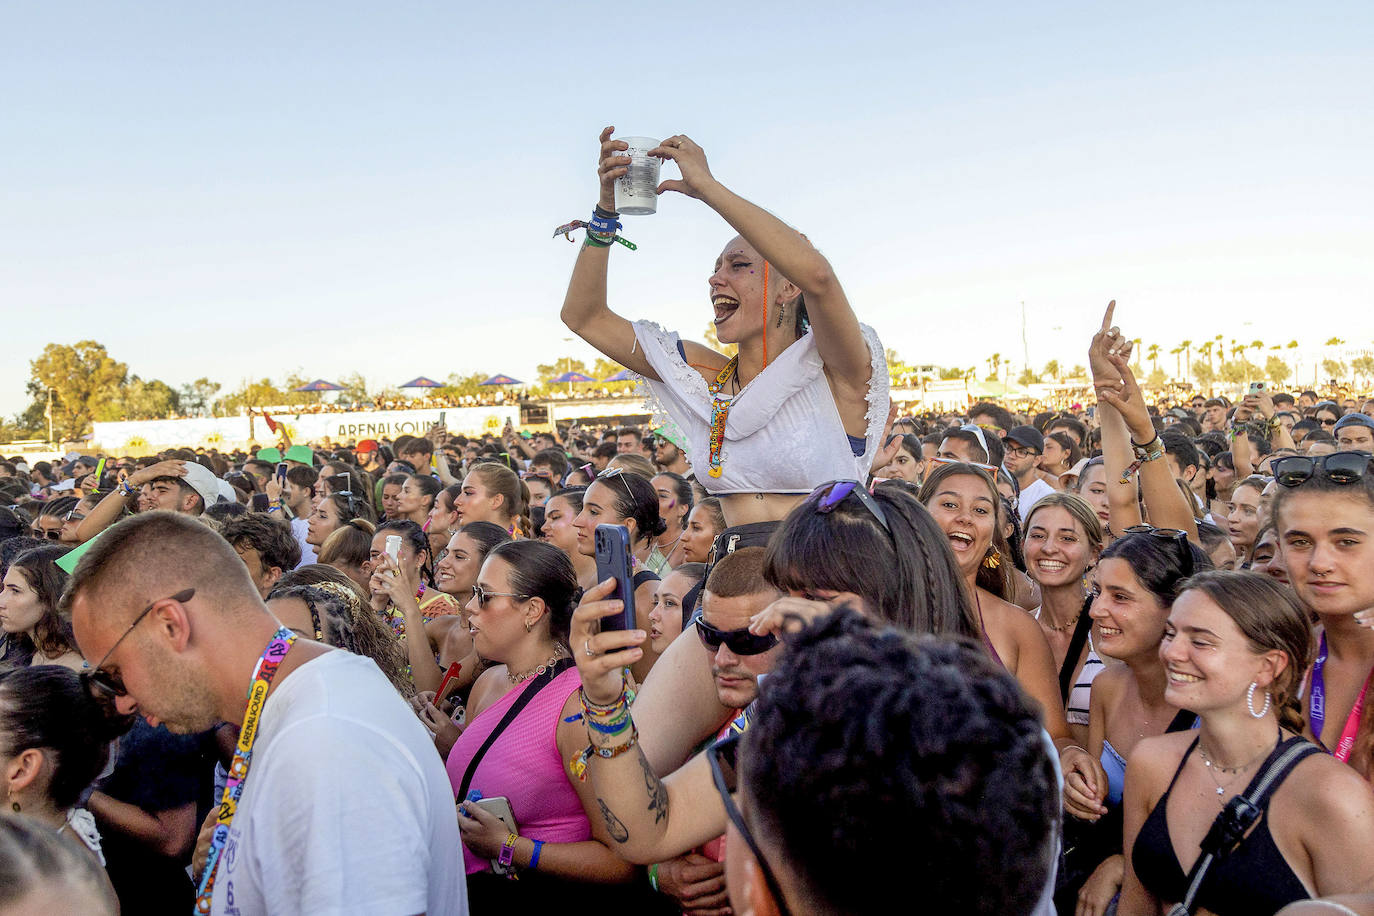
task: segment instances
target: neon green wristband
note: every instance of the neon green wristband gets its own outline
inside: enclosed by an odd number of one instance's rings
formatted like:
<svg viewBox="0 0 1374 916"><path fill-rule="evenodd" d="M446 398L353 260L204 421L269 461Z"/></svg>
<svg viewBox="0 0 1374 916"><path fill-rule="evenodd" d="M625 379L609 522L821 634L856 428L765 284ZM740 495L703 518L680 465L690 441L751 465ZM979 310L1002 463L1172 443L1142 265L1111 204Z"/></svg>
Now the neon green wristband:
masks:
<svg viewBox="0 0 1374 916"><path fill-rule="evenodd" d="M650 865L648 869L648 874L649 882L655 892L659 892L658 883L658 871L659 865L656 863Z"/></svg>

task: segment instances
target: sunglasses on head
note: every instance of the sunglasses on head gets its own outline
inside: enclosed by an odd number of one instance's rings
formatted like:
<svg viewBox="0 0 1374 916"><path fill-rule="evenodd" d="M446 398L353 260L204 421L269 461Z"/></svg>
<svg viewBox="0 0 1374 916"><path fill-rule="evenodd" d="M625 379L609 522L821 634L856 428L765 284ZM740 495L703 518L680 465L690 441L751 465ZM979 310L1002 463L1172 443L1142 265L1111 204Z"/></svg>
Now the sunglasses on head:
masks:
<svg viewBox="0 0 1374 916"><path fill-rule="evenodd" d="M737 765L739 734L735 734L712 745L707 751L713 782L719 794L728 817L758 863L766 884L774 899L782 916L790 916L782 891L757 841L747 826L742 813L736 804L733 797L738 790L738 769Z"/></svg>
<svg viewBox="0 0 1374 916"><path fill-rule="evenodd" d="M1287 456L1272 462L1271 468L1278 485L1290 488L1296 487L1317 476L1341 485L1347 485L1363 479L1368 472L1371 456L1367 453L1359 451L1346 451L1317 457L1301 456Z"/></svg>
<svg viewBox="0 0 1374 916"><path fill-rule="evenodd" d="M736 656L750 656L765 653L779 643L776 634L758 635L751 633L747 627L739 629L726 631L713 626L705 621L704 617L698 616L695 621L697 633L703 645L711 652L717 651L723 643Z"/></svg>
<svg viewBox="0 0 1374 916"><path fill-rule="evenodd" d="M823 485L812 492L811 497L819 497L814 511L818 514L828 514L853 494L860 502L891 536L891 529L882 508L858 480L837 480Z"/></svg>
<svg viewBox="0 0 1374 916"><path fill-rule="evenodd" d="M1128 527L1123 531L1123 535L1132 534L1141 534L1174 544L1178 552L1184 578L1191 576L1195 570L1194 561L1192 551L1188 543L1187 533L1181 529L1171 528L1158 528L1143 524Z"/></svg>
<svg viewBox="0 0 1374 916"><path fill-rule="evenodd" d="M623 478L625 471L623 467L611 467L602 471L596 475L596 480L601 481L607 481L611 479L619 478L626 491L630 501L630 506L633 507L635 503L635 497L629 486L628 481Z"/></svg>
<svg viewBox="0 0 1374 916"><path fill-rule="evenodd" d="M929 459L931 464L940 465L954 465L965 464L983 470L995 478L998 470L997 466L975 462L968 462L955 459L943 458L938 456Z"/></svg>

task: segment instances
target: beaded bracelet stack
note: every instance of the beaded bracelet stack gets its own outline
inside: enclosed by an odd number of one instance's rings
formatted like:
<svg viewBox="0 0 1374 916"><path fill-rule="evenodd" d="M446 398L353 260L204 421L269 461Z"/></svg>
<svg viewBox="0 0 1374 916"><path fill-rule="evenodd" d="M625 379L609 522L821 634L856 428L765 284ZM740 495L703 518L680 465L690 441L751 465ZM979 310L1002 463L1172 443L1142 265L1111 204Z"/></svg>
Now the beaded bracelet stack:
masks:
<svg viewBox="0 0 1374 916"><path fill-rule="evenodd" d="M593 755L606 759L612 759L625 753L636 746L638 737L636 728L630 714L630 701L628 690L623 686L621 695L612 703L607 705L597 704L589 700L584 691L580 692L583 711L583 718L593 742L570 761L570 769L580 781L585 781L587 762ZM609 747L597 745L593 732L609 739L629 733L629 741Z"/></svg>
<svg viewBox="0 0 1374 916"><path fill-rule="evenodd" d="M586 228L585 247L608 248L613 243L619 243L631 250L637 250L637 245L618 235L616 231L624 227L617 219L619 214L613 211L608 211L597 205L590 221L575 220L558 227L554 233L554 237L562 235L572 242L572 232L580 228Z"/></svg>

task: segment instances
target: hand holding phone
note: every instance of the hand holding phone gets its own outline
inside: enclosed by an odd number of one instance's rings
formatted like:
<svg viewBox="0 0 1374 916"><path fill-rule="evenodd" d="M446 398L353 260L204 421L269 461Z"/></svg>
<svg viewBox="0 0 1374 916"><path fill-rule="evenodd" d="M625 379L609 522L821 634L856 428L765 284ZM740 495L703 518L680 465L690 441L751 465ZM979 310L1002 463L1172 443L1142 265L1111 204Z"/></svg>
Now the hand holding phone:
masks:
<svg viewBox="0 0 1374 916"><path fill-rule="evenodd" d="M285 462L277 463L276 470L276 477L279 484L284 484L286 477L288 466Z"/></svg>
<svg viewBox="0 0 1374 916"><path fill-rule="evenodd" d="M634 629L635 613L635 600L631 567L631 551L628 527L621 525L599 524L595 531L595 556L598 582L613 578L616 583L615 592L607 598L623 602L623 609L620 614L601 618L601 632Z"/></svg>

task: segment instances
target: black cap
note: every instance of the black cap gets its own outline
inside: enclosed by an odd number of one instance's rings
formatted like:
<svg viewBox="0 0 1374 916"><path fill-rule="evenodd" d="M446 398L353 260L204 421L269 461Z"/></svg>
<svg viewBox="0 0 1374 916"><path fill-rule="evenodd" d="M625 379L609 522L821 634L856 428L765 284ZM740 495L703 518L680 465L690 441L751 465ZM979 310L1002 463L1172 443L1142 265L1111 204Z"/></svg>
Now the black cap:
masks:
<svg viewBox="0 0 1374 916"><path fill-rule="evenodd" d="M1043 453L1044 445L1044 437L1035 427L1027 425L1015 427L1006 433L1005 438L1014 442L1037 453Z"/></svg>

